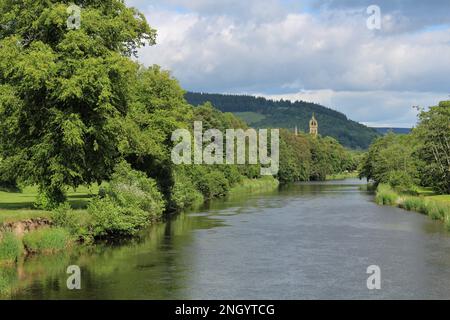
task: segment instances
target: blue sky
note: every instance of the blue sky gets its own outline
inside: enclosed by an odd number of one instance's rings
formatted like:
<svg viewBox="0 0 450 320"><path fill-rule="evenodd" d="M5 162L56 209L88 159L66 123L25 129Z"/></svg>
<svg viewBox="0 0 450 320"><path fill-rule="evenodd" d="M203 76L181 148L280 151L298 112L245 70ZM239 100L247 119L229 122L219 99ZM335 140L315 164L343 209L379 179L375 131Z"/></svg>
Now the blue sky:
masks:
<svg viewBox="0 0 450 320"><path fill-rule="evenodd" d="M428 106L437 104L440 100L449 99L450 45L450 1L442 0L421 1L415 0L304 0L300 1L286 0L159 0L155 1L127 0L128 4L139 8L146 16L151 26L158 30L157 45L140 50L139 59L145 65L158 64L172 72L186 90L225 93L245 93L277 99L299 99L316 102L343 112L353 119L374 126L393 126L410 127L416 123L416 112L411 106ZM375 4L381 8L381 30L368 30L366 22L369 17L366 11L368 6Z"/></svg>

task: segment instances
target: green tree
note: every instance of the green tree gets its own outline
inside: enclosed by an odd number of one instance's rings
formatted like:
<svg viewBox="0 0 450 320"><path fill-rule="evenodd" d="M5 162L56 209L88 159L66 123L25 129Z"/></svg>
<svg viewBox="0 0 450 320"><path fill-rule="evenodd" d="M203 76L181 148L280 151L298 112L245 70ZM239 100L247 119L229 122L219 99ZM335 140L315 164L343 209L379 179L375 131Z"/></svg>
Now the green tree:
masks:
<svg viewBox="0 0 450 320"><path fill-rule="evenodd" d="M421 167L422 179L422 183L427 186L431 186L437 192L450 194L450 101L443 101L437 106L431 107L429 111L422 111L419 116L420 123L413 133L423 143L419 149L418 154L425 165Z"/></svg>
<svg viewBox="0 0 450 320"><path fill-rule="evenodd" d="M397 135L390 133L384 137L377 139L363 159L360 169L360 177L366 177L367 179L375 181L376 184L387 183L394 187L401 189L409 189L414 185L419 183L419 172L420 162L415 155L418 145L418 141L412 135Z"/></svg>
<svg viewBox="0 0 450 320"><path fill-rule="evenodd" d="M123 127L124 120L129 111L134 82L138 65L130 59L142 45L155 43L156 31L150 28L142 14L132 8L128 8L122 0L109 0L71 1L81 7L81 28L72 30L67 29L69 1L15 0L0 0L0 154L3 159L1 169L14 172L15 178L30 184L38 184L42 193L51 205L64 201L64 186L74 187L101 181L109 176L121 153L119 147L126 136Z"/></svg>

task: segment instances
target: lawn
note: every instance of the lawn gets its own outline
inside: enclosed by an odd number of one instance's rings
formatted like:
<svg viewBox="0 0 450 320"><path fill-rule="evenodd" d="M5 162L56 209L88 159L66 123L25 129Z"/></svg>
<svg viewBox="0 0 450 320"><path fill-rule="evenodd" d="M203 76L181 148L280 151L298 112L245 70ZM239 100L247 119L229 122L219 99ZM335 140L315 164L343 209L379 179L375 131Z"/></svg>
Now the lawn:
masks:
<svg viewBox="0 0 450 320"><path fill-rule="evenodd" d="M446 202L450 204L450 195L436 195L434 196L430 196L426 198L428 198L435 201L442 202Z"/></svg>
<svg viewBox="0 0 450 320"><path fill-rule="evenodd" d="M431 200L441 202L446 202L450 203L450 195L436 195L431 188L425 188L421 187L418 189L419 195L424 196L428 199Z"/></svg>
<svg viewBox="0 0 450 320"><path fill-rule="evenodd" d="M35 218L47 218L50 216L50 212L35 209L33 205L37 195L37 187L25 187L22 193L16 193L0 192L0 223L11 222ZM80 187L75 191L71 191L67 194L69 202L73 208L81 211L87 207L90 198L98 192L99 187L96 185L90 188L84 187Z"/></svg>

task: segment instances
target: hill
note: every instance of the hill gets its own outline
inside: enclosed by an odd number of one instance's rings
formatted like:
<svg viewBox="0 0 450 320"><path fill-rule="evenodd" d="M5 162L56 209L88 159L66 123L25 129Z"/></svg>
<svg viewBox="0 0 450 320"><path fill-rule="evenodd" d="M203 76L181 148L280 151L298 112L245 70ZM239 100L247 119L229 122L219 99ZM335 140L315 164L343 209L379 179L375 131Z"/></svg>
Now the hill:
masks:
<svg viewBox="0 0 450 320"><path fill-rule="evenodd" d="M413 130L410 128L390 128L387 127L383 128L372 128L374 129L378 132L383 135L387 134L387 133L392 131L393 133L400 134L408 134Z"/></svg>
<svg viewBox="0 0 450 320"><path fill-rule="evenodd" d="M245 121L254 128L284 128L293 129L297 126L299 130L306 132L309 130L309 121L314 112L319 123L319 133L323 136L330 136L335 138L342 144L347 147L354 149L367 149L373 140L381 135L375 129L367 127L357 122L348 119L344 114L323 106L317 104L301 101L294 102L281 100L282 101L276 101L263 98L245 95L230 95L187 92L185 96L187 101L191 104L195 106L203 104L209 101L218 109L224 112L231 112Z"/></svg>

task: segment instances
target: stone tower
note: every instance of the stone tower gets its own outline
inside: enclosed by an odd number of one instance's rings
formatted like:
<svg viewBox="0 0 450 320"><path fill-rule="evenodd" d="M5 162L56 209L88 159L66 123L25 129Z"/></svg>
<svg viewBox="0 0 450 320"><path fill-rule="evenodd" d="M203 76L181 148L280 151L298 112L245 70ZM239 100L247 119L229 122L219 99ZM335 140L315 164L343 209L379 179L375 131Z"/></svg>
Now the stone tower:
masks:
<svg viewBox="0 0 450 320"><path fill-rule="evenodd" d="M315 137L317 137L318 133L318 123L315 117L315 116L314 112L312 118L309 123L310 129L310 134L314 136Z"/></svg>

